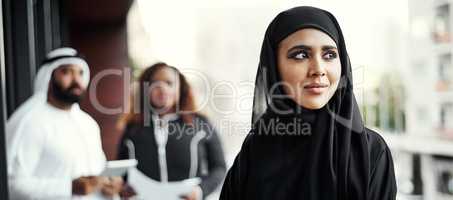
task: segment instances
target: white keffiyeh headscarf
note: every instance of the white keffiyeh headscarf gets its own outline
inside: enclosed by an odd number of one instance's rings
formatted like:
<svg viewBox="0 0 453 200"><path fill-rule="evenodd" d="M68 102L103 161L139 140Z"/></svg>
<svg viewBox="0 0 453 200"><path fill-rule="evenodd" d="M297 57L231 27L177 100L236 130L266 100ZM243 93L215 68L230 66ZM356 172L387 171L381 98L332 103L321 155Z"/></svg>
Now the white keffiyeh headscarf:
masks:
<svg viewBox="0 0 453 200"><path fill-rule="evenodd" d="M38 108L42 105L47 103L47 95L50 81L54 70L63 65L73 64L81 67L83 71L82 79L82 83L84 86L88 86L90 75L89 67L85 60L78 56L77 50L67 47L59 48L52 51L47 54L46 58L38 72L34 80L34 90L33 95L22 104L12 115L8 120L6 126L7 157L8 169L10 171L12 160L15 157L17 148L18 141L20 141L23 123L29 116L33 112L34 108ZM80 109L78 104L74 104L71 109L71 112L83 112Z"/></svg>

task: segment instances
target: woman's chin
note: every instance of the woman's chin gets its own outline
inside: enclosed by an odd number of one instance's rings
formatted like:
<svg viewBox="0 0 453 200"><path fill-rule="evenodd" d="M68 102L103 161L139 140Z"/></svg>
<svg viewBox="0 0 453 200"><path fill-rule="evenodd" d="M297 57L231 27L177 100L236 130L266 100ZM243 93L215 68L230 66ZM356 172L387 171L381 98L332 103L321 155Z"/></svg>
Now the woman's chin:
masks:
<svg viewBox="0 0 453 200"><path fill-rule="evenodd" d="M170 109L171 111L171 106L170 106L163 104L153 104L152 106L154 111L155 111L160 114L168 112Z"/></svg>
<svg viewBox="0 0 453 200"><path fill-rule="evenodd" d="M321 100L316 99L309 101L304 101L298 104L301 106L307 109L313 110L317 110L322 108L327 104L325 103L328 103Z"/></svg>

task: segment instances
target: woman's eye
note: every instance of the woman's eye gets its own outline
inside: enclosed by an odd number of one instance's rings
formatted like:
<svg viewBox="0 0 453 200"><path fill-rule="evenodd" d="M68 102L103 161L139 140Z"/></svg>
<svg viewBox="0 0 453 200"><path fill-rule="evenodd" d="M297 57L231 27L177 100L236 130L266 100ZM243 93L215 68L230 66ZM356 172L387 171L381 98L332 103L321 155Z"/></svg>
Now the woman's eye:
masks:
<svg viewBox="0 0 453 200"><path fill-rule="evenodd" d="M333 51L332 51L325 53L323 57L325 58L323 59L330 60L337 58L337 53Z"/></svg>
<svg viewBox="0 0 453 200"><path fill-rule="evenodd" d="M169 81L165 81L165 82L168 86L172 86L173 84L173 82Z"/></svg>
<svg viewBox="0 0 453 200"><path fill-rule="evenodd" d="M299 52L295 52L291 54L290 54L289 58L295 59L298 60L302 60L308 58L308 54L306 52L302 51L297 51Z"/></svg>

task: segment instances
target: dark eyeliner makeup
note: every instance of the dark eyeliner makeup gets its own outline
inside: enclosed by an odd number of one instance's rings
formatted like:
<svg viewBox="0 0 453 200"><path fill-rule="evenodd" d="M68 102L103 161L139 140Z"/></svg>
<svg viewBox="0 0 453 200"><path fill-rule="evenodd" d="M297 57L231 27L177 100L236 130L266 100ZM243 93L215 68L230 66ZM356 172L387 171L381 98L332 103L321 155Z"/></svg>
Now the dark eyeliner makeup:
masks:
<svg viewBox="0 0 453 200"><path fill-rule="evenodd" d="M327 58L324 59L331 60L332 60L338 57L337 53L336 52L332 50L329 50L325 52L323 56L324 58L325 56L331 54L329 55L332 55Z"/></svg>
<svg viewBox="0 0 453 200"><path fill-rule="evenodd" d="M287 58L291 59L295 59L299 60L310 57L307 55L309 54L306 50L300 49L302 50L295 50L291 52L289 52ZM297 58L297 54L298 55L301 54L305 54L305 57L303 58Z"/></svg>

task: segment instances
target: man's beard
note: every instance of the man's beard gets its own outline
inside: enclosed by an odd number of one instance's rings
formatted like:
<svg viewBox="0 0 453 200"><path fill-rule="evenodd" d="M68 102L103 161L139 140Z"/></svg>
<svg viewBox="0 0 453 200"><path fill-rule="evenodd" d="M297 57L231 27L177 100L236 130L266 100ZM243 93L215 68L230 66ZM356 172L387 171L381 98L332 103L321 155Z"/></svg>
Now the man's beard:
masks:
<svg viewBox="0 0 453 200"><path fill-rule="evenodd" d="M79 103L83 96L83 94L79 95L74 94L70 92L72 89L76 88L80 88L74 81L68 89L64 89L57 83L55 79L53 79L51 84L53 95L57 100L67 103L71 104L75 103Z"/></svg>

